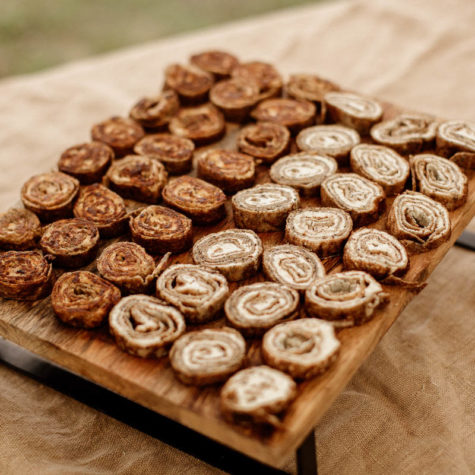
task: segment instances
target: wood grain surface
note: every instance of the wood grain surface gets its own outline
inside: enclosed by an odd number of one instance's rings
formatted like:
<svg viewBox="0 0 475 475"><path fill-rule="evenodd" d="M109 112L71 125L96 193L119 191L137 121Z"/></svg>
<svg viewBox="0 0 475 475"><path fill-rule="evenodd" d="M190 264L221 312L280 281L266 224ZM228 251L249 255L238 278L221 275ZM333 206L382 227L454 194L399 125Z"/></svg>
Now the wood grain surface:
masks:
<svg viewBox="0 0 475 475"><path fill-rule="evenodd" d="M384 286L390 296L390 303L376 311L373 320L361 326L341 330L338 335L342 343L341 353L337 363L321 376L299 384L299 394L286 413L284 420L284 428L266 431L257 428L233 426L223 420L219 406L219 385L202 388L184 386L175 378L167 358L143 360L120 351L106 329L90 331L68 328L54 317L49 298L34 302L23 302L0 300L0 334L7 339L37 354L203 434L260 461L276 467L281 467L320 419L330 405L368 356L410 300L416 296L413 292L395 286ZM475 214L475 172L467 171L469 179L469 198L464 206L450 213L452 232L450 241L426 253L410 256L410 270L406 276L408 280L425 281ZM194 242L207 233L234 227L229 199L226 218L215 226L195 227ZM248 344L248 365L261 364L260 339L249 339ZM283 242L283 232L259 233L265 248ZM228 134L222 143L213 145L234 149L236 126L228 125ZM338 256L323 260L328 273L341 270L341 260ZM268 167L259 166L257 183L269 182ZM191 252L186 252L173 258L173 262L192 263ZM401 111L396 107L385 103L385 118L391 118ZM386 210L374 227L383 229L387 211L393 199L387 199ZM319 198L302 198L302 207L319 205ZM265 279L260 274L251 279L230 285L232 291L237 286ZM202 327L219 327L224 325L224 318L219 319ZM95 270L95 264L90 264L86 269ZM132 209L137 203L127 202ZM102 248L112 241L104 241ZM131 239L126 235L121 239Z"/></svg>

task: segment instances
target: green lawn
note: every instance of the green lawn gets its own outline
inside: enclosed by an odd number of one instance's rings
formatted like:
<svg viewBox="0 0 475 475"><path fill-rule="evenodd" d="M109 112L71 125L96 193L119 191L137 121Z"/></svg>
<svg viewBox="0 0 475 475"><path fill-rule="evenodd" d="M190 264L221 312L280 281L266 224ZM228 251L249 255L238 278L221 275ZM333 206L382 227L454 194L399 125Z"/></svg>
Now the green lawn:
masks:
<svg viewBox="0 0 475 475"><path fill-rule="evenodd" d="M105 52L129 45L211 25L234 20L282 8L309 3L309 0L110 0L0 0L0 77L40 70L72 59Z"/></svg>

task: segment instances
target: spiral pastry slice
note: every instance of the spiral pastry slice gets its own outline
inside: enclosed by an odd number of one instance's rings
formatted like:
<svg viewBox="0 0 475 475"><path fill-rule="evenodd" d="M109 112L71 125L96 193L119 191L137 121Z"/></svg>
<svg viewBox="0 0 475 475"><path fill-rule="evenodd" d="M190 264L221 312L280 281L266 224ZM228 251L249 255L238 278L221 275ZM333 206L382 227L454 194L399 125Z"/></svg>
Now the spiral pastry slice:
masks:
<svg viewBox="0 0 475 475"><path fill-rule="evenodd" d="M149 97L141 99L133 106L129 113L130 118L137 122L147 129L162 129L166 127L172 118L178 111L180 106L177 94L172 90L166 90L156 97L150 98Z"/></svg>
<svg viewBox="0 0 475 475"><path fill-rule="evenodd" d="M195 148L194 143L190 140L182 137L178 137L170 134L158 134L148 135L141 140L135 145L134 150L135 154L148 156L161 162L169 173L174 174L181 174L188 173L191 169L192 165L193 153Z"/></svg>
<svg viewBox="0 0 475 475"><path fill-rule="evenodd" d="M109 316L109 328L116 341L117 345L124 351L132 355L144 358L151 357L161 357L167 354L170 346L185 332L185 322L181 313L173 307L154 297L139 294L123 298L113 308Z"/></svg>
<svg viewBox="0 0 475 475"><path fill-rule="evenodd" d="M443 205L436 201L421 193L411 191L407 191L395 198L387 218L386 225L390 233L402 242L407 249L417 252L422 252L436 247L449 239L451 234L451 225L449 215L447 210Z"/></svg>
<svg viewBox="0 0 475 475"><path fill-rule="evenodd" d="M350 214L340 209L334 208L307 208L297 210L290 213L287 219L285 231L285 238L287 242L300 246L303 246L315 252L321 257L325 257L339 253L342 248L344 243L352 231L353 225Z"/></svg>
<svg viewBox="0 0 475 475"><path fill-rule="evenodd" d="M369 228L362 228L352 233L344 248L343 257L343 261L345 268L352 270L359 270L364 271L379 279L383 279L389 276L399 275L405 272L409 265L409 259L405 248L395 237L383 231Z"/></svg>
<svg viewBox="0 0 475 475"><path fill-rule="evenodd" d="M310 74L297 74L291 75L286 87L286 91L289 96L299 100L305 100L313 102L316 106L316 118L317 124L323 123L326 113L326 107L324 99L325 94L332 91L337 91L340 89L338 85L326 79Z"/></svg>
<svg viewBox="0 0 475 475"><path fill-rule="evenodd" d="M94 141L89 143L83 143L69 148L63 152L58 162L58 167L59 171L72 176L79 180L81 184L89 184L100 181L114 157L114 151L107 145L98 141Z"/></svg>
<svg viewBox="0 0 475 475"><path fill-rule="evenodd" d="M231 77L242 80L249 83L253 82L257 84L259 88L259 94L258 101L278 96L282 92L283 81L279 72L270 64L263 62L255 61L253 62L243 63L237 66L232 70Z"/></svg>
<svg viewBox="0 0 475 475"><path fill-rule="evenodd" d="M225 380L230 375L240 369L244 361L246 349L246 344L244 339L238 331L228 328L208 329L189 332L178 339L174 344L170 352L170 362L175 374L183 383L200 386L211 384Z"/></svg>
<svg viewBox="0 0 475 475"><path fill-rule="evenodd" d="M83 219L75 218L73 219L66 219L57 221L47 226L44 230L39 244L44 253L54 256L54 264L62 267L79 267L84 265L91 261L96 255L99 244L99 232L96 226L91 222Z"/></svg>
<svg viewBox="0 0 475 475"><path fill-rule="evenodd" d="M421 115L403 114L394 119L382 122L373 126L370 132L371 138L379 144L390 147L403 154L417 153L434 141L438 124L433 118Z"/></svg>
<svg viewBox="0 0 475 475"><path fill-rule="evenodd" d="M272 328L264 335L262 343L262 355L267 364L277 369L285 372L297 379L308 379L322 373L337 359L341 344L335 335L335 331L332 325L324 321L308 318L304 318L295 321L282 323Z"/></svg>
<svg viewBox="0 0 475 475"><path fill-rule="evenodd" d="M218 50L211 50L192 55L190 58L190 63L203 70L213 75L216 80L224 79L230 76L232 71L239 63L237 58L233 55L227 52Z"/></svg>
<svg viewBox="0 0 475 475"><path fill-rule="evenodd" d="M50 292L54 278L52 267L48 259L44 257L40 251L34 250L30 251L9 251L0 253L0 296L7 299L24 300L36 300L44 297Z"/></svg>
<svg viewBox="0 0 475 475"><path fill-rule="evenodd" d="M462 168L475 169L475 122L455 120L442 123L437 130L436 140L437 152L441 155L450 159Z"/></svg>
<svg viewBox="0 0 475 475"><path fill-rule="evenodd" d="M259 103L257 107L251 112L251 116L255 119L259 121L276 123L287 127L294 135L304 128L313 124L315 119L316 109L314 103L307 101L298 101L293 99L279 98L268 99Z"/></svg>
<svg viewBox="0 0 475 475"><path fill-rule="evenodd" d="M132 239L152 254L157 254L169 252L175 253L179 253L191 247L192 243L192 221L182 214L168 208L161 206L156 205L146 207L135 216L130 218L129 222Z"/></svg>
<svg viewBox="0 0 475 475"><path fill-rule="evenodd" d="M209 234L203 237L196 242L193 247L192 252L193 259L196 264L204 265L219 270L229 281L239 281L250 277L256 273L260 265L263 250L261 240L253 231L249 230L230 229L227 230Z"/></svg>
<svg viewBox="0 0 475 475"><path fill-rule="evenodd" d="M135 121L131 119L117 116L114 116L109 119L97 124L92 127L91 136L94 141L102 142L111 147L114 151L117 157L121 157L132 152L134 146L138 141L144 137L145 133L142 127Z"/></svg>
<svg viewBox="0 0 475 475"><path fill-rule="evenodd" d="M353 171L362 176L379 184L388 196L396 195L402 192L410 173L409 163L395 151L387 147L378 145L366 144L360 144L351 149L350 160L350 164Z"/></svg>
<svg viewBox="0 0 475 475"><path fill-rule="evenodd" d="M284 126L270 122L260 122L245 126L239 133L237 140L238 149L242 152L250 155L266 163L271 163L277 158L287 153L290 147L290 131Z"/></svg>
<svg viewBox="0 0 475 475"><path fill-rule="evenodd" d="M299 291L303 291L307 289L314 280L321 278L325 275L324 266L316 254L300 246L288 245L280 245L264 250L262 263L264 273L269 279Z"/></svg>
<svg viewBox="0 0 475 475"><path fill-rule="evenodd" d="M433 199L443 204L447 209L452 210L464 204L467 200L468 186L468 181L467 177L461 170L457 164L439 156L430 154L421 154L411 157L410 162L412 171L413 189L419 191Z"/></svg>
<svg viewBox="0 0 475 475"><path fill-rule="evenodd" d="M196 224L210 224L218 221L225 216L225 206L226 197L221 189L198 178L187 176L182 176L169 182L163 190L162 196L165 203L189 216Z"/></svg>
<svg viewBox="0 0 475 475"><path fill-rule="evenodd" d="M315 281L305 294L305 305L308 315L331 321L337 326L347 326L363 324L371 318L376 308L387 302L388 296L383 290L382 286L368 273L361 271L347 271L329 275L319 280Z"/></svg>
<svg viewBox="0 0 475 475"><path fill-rule="evenodd" d="M73 206L73 202L79 190L79 181L69 175L59 172L53 172L36 175L29 179L23 186L21 192L21 197L24 207L33 212L43 221L51 221L70 216Z"/></svg>
<svg viewBox="0 0 475 475"><path fill-rule="evenodd" d="M163 165L158 161L147 156L135 155L129 155L124 158L113 163L104 178L104 183L110 188L121 196L139 201L153 203L157 202L161 196L161 192L167 180L167 173Z"/></svg>
<svg viewBox="0 0 475 475"><path fill-rule="evenodd" d="M127 213L124 200L117 194L100 184L94 184L83 188L80 193L73 210L75 217L90 221L95 224L103 238L113 237L118 235L125 231L127 217Z"/></svg>
<svg viewBox="0 0 475 475"><path fill-rule="evenodd" d="M277 231L281 230L285 223L286 218L289 212L298 208L300 203L299 195L294 189L288 186L277 184L263 184L238 192L232 199L233 216L236 227L251 229L257 232L264 232Z"/></svg>
<svg viewBox="0 0 475 475"><path fill-rule="evenodd" d="M224 117L220 111L212 104L204 104L203 106L180 109L176 116L170 121L169 128L171 133L177 136L192 140L197 146L205 145L219 140L225 134L225 124Z"/></svg>
<svg viewBox="0 0 475 475"><path fill-rule="evenodd" d="M328 113L333 121L355 129L362 135L367 135L370 129L373 125L381 120L383 113L383 108L377 101L355 94L344 92L330 92L325 95L325 101Z"/></svg>
<svg viewBox="0 0 475 475"><path fill-rule="evenodd" d="M335 158L339 164L345 164L348 156L351 149L360 142L360 135L353 129L340 125L318 125L301 130L296 139L297 146L300 150L308 152L313 152L324 155L330 156Z"/></svg>
<svg viewBox="0 0 475 475"><path fill-rule="evenodd" d="M111 283L92 273L87 271L77 271L65 273L55 282L51 296L51 301L53 309L57 317L64 323L76 327L88 329L95 328L102 325L106 320L112 307L120 301L121 297L120 290Z"/></svg>
<svg viewBox="0 0 475 475"><path fill-rule="evenodd" d="M209 91L214 81L213 76L207 72L193 65L188 65L172 64L167 67L165 71L165 80L164 89L172 89L177 93L182 104L190 105L199 103L207 100Z"/></svg>
<svg viewBox="0 0 475 475"><path fill-rule="evenodd" d="M170 267L163 272L157 280L156 288L157 290L157 296L179 309L189 323L201 323L211 320L217 316L229 294L229 288L226 279L219 271L203 266L188 264L177 264Z"/></svg>
<svg viewBox="0 0 475 475"><path fill-rule="evenodd" d="M351 214L354 226L363 225L377 220L385 204L385 196L383 188L378 184L356 174L352 173L339 173L330 176L321 184L321 201L324 206L337 207Z"/></svg>
<svg viewBox="0 0 475 475"><path fill-rule="evenodd" d="M116 242L106 247L97 260L97 269L101 276L116 285L125 293L138 293L150 290L152 282L155 277L154 271L156 266L154 260L142 247L135 243L129 242Z"/></svg>
<svg viewBox="0 0 475 475"><path fill-rule="evenodd" d="M37 242L41 235L41 224L37 216L29 210L13 208L4 213L0 214L0 249L11 250L23 250L35 247Z"/></svg>
<svg viewBox="0 0 475 475"><path fill-rule="evenodd" d="M220 149L213 149L205 152L198 158L198 176L203 179L219 187L227 193L234 193L244 188L247 188L253 185L255 178L255 164L252 156L232 151Z"/></svg>
<svg viewBox="0 0 475 475"><path fill-rule="evenodd" d="M259 88L256 82L248 82L241 79L234 78L218 82L212 88L210 92L210 99L213 104L221 110L226 120L233 122L242 122L247 118L251 109L256 103L259 97Z"/></svg>
<svg viewBox="0 0 475 475"><path fill-rule="evenodd" d="M298 315L299 295L297 291L286 286L272 282L260 282L243 286L235 290L227 300L225 306L225 312L227 319L232 326L241 331L244 335L251 336L260 335L270 328L279 323L295 319Z"/></svg>
<svg viewBox="0 0 475 475"><path fill-rule="evenodd" d="M289 376L282 372L264 365L242 369L231 377L224 385L220 394L221 409L226 419L233 423L248 422L269 424L275 427L279 427L283 424L277 415L287 408L297 394L297 385Z"/></svg>
<svg viewBox="0 0 475 475"><path fill-rule="evenodd" d="M277 183L291 186L306 195L316 194L325 178L336 172L338 166L335 158L320 155L316 153L308 152L301 152L296 154L286 156L276 161L270 168L270 175L272 180Z"/></svg>

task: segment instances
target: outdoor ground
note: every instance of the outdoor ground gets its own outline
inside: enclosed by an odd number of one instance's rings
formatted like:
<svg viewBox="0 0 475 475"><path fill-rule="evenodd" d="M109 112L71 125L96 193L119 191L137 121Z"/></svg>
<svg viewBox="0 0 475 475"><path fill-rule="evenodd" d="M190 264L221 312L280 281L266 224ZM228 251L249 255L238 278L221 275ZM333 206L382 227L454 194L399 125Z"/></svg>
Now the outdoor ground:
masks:
<svg viewBox="0 0 475 475"><path fill-rule="evenodd" d="M73 59L92 55L182 32L238 19L279 9L310 3L308 0L94 0L0 0L0 77L37 71Z"/></svg>

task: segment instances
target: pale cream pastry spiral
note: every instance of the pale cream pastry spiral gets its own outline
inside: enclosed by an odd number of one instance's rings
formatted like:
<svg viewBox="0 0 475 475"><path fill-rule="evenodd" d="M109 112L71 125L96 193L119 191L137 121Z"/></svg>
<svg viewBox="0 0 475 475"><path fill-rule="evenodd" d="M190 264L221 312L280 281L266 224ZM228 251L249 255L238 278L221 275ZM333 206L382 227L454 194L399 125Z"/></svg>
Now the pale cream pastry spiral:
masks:
<svg viewBox="0 0 475 475"><path fill-rule="evenodd" d="M456 120L444 122L438 128L436 139L437 153L445 157L449 158L455 163L464 168L475 169L475 122Z"/></svg>

